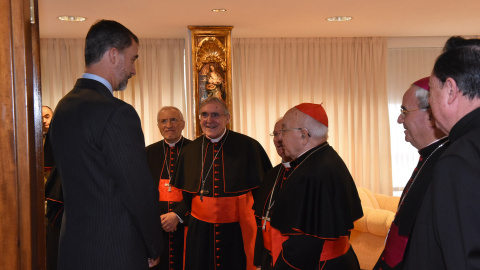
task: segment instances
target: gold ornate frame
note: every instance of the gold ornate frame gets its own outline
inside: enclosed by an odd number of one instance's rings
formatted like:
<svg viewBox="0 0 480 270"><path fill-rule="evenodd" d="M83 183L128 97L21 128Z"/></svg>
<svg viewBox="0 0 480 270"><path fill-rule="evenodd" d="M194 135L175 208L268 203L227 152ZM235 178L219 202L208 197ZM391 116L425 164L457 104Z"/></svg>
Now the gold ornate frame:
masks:
<svg viewBox="0 0 480 270"><path fill-rule="evenodd" d="M215 96L224 100L231 113L231 106L232 94L231 90L232 83L231 60L231 31L234 26L187 26L191 32L192 52L192 76L195 98L193 105L193 114L198 118L199 106L201 101L210 96ZM195 119L196 125L196 137L200 136L202 133L198 119ZM232 126L231 119L229 126Z"/></svg>

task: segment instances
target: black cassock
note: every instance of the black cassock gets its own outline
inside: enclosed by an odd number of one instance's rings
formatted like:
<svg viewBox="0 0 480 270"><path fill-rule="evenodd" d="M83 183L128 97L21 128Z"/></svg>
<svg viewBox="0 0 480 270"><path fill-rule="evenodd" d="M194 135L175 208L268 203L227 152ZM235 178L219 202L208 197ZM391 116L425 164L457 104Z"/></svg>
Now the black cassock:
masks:
<svg viewBox="0 0 480 270"><path fill-rule="evenodd" d="M325 142L318 146L311 149L295 160L291 162L292 170L275 197L275 201L271 210L271 227L280 232L284 239L278 256L273 269L359 269L359 264L355 254L349 243L350 230L354 227L354 221L362 217L363 213L355 184L345 164L336 151Z"/></svg>
<svg viewBox="0 0 480 270"><path fill-rule="evenodd" d="M159 203L160 215L170 212L178 205L181 200L181 191L173 187L169 186L170 179L174 174L178 157L184 147L191 141L183 137L172 147L163 140L150 145L146 148L147 160L150 170L155 181L155 185L159 191ZM163 235L163 248L160 257L160 263L155 267L150 269L160 269L164 270L171 269L179 270L183 269L184 237L185 225L188 221L188 216L181 216L183 223L178 223L176 231L168 233L161 228L159 229Z"/></svg>
<svg viewBox="0 0 480 270"><path fill-rule="evenodd" d="M271 164L262 146L255 140L247 136L228 130L219 141L213 142L204 136L198 138L186 147L179 160L177 173L175 179L175 186L184 191L184 202L175 210L179 213L187 213L192 212L188 226L185 269L230 269L253 269L253 247L256 227L252 208L253 200L251 191L258 187L266 171L271 169ZM250 230L251 242L251 249L245 248L243 237L247 237L246 229ZM221 220L228 219L236 215L240 220L230 222ZM251 265L247 265L247 259L251 257ZM200 190L205 192L200 200ZM206 209L205 205L215 206ZM233 201L237 202L233 205L229 204ZM202 188L202 180L205 180ZM242 224L250 224L243 227Z"/></svg>

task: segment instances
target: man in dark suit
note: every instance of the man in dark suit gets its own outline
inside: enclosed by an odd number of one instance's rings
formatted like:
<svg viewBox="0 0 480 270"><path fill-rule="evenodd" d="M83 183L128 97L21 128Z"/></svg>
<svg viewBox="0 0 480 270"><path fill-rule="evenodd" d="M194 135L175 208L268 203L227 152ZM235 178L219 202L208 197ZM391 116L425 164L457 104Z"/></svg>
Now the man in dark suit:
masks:
<svg viewBox="0 0 480 270"><path fill-rule="evenodd" d="M58 269L129 269L147 269L157 264L160 252L159 215L157 203L158 193L146 162L144 138L139 117L132 106L114 97L113 91L125 89L129 78L136 74L134 63L138 56L138 38L129 30L117 22L102 20L93 25L87 34L85 46L85 56L86 70L74 87L57 105L50 129L50 137L56 162L62 181L64 200L64 213L60 239Z"/></svg>

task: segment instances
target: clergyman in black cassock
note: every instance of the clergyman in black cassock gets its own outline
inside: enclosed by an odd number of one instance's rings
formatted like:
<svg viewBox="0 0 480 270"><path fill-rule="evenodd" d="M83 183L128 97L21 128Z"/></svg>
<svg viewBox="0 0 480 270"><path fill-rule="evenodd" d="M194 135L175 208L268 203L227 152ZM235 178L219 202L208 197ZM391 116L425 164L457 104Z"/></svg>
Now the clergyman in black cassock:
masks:
<svg viewBox="0 0 480 270"><path fill-rule="evenodd" d="M254 260L256 266L266 270L273 268L272 241L272 231L270 221L271 208L278 192L283 186L284 181L288 178L291 168L290 164L291 158L287 157L284 152L283 143L281 139L281 118L275 123L274 130L270 135L273 136L273 142L278 155L282 158L282 163L276 166L267 172L260 186L256 192L256 194L253 208L255 212L255 216L257 220L257 230Z"/></svg>
<svg viewBox="0 0 480 270"><path fill-rule="evenodd" d="M204 101L200 107L201 126L204 134L195 140L186 147L180 157L174 186L184 191L184 198L182 204L174 210L178 214L191 212L186 241L185 270L218 269L255 269L253 259L256 225L253 209L253 199L252 190L258 188L265 172L271 168L271 164L262 146L255 140L247 136L226 129L230 116L225 104L219 98L211 97Z"/></svg>
<svg viewBox="0 0 480 270"><path fill-rule="evenodd" d="M401 111L397 121L405 127L405 140L409 142L419 150L420 158L416 167L401 196L397 212L387 236L384 250L374 268L378 270L397 269L427 269L432 266L425 260L432 252L425 247L426 240L431 233L426 225L430 223L431 215L427 209L431 202L430 190L433 179L433 171L438 159L448 146L448 140L443 132L437 128L428 102L429 92L429 76L413 83L403 96Z"/></svg>
<svg viewBox="0 0 480 270"><path fill-rule="evenodd" d="M176 107L167 106L161 108L157 115L157 124L164 139L150 145L146 149L147 161L154 180L159 192L159 200L160 216L164 221L167 213L174 213L174 219L179 219L173 211L183 199L182 191L174 187L171 181L177 167L177 160L184 147L188 145L191 141L185 138L181 135L185 125L183 115ZM188 215L180 217L182 220L181 224L177 221L174 229L167 231L162 228L158 228L162 234L162 239L164 239L162 252L160 258L160 264L150 269L175 270L182 270L183 268L185 231L188 220Z"/></svg>
<svg viewBox="0 0 480 270"><path fill-rule="evenodd" d="M438 160L434 170L431 191L431 203L427 210L431 215L429 227L432 237L426 239L425 248L430 251L430 256L422 259L431 265L428 269L480 269L480 263L480 196L480 65L480 39L465 39L461 37L451 37L444 46L444 51L436 60L429 83L430 87L430 104L438 127L447 134L450 141L450 145Z"/></svg>
<svg viewBox="0 0 480 270"><path fill-rule="evenodd" d="M272 253L274 269L360 269L358 260L349 242L350 230L354 227L353 222L363 216L362 208L355 184L344 162L326 140L328 132L328 119L322 105L307 103L303 103L287 111L282 121L281 133L285 154L293 159L290 163L292 169L272 203L270 221L272 233Z"/></svg>

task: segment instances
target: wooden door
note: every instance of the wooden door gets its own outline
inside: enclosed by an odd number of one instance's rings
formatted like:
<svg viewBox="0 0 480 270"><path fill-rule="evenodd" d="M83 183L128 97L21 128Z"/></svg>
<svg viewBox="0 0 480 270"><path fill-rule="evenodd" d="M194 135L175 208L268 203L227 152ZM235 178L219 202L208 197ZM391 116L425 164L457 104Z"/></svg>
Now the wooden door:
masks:
<svg viewBox="0 0 480 270"><path fill-rule="evenodd" d="M2 124L0 128L0 163L2 167L0 174L0 260L2 269L45 269L44 200L44 191L42 174L43 166L43 154L41 124L41 94L40 90L38 16L30 16L37 13L37 0L0 0L0 111Z"/></svg>

